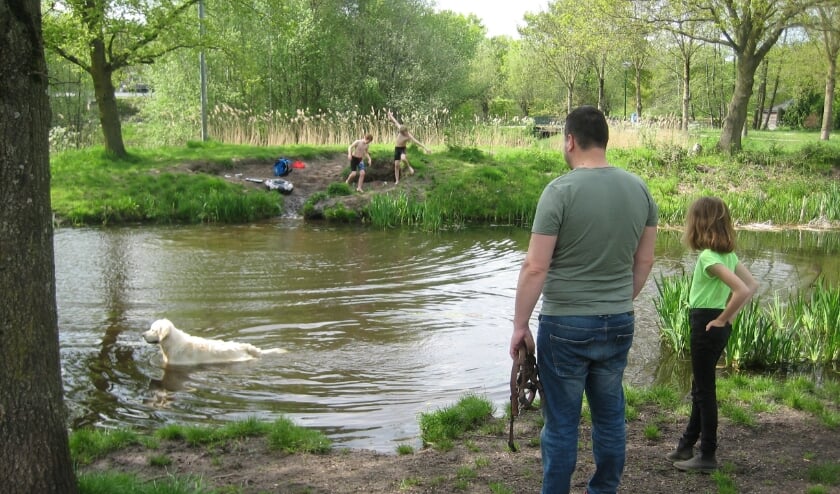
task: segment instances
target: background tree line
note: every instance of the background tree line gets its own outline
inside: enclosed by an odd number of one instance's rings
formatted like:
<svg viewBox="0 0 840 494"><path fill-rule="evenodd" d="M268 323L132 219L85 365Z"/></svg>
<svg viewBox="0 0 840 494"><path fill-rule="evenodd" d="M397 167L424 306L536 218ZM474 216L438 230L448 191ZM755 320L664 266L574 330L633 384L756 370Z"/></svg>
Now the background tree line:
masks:
<svg viewBox="0 0 840 494"><path fill-rule="evenodd" d="M58 133L76 144L88 143L97 125L89 119L88 108L98 108L98 123L108 151L124 155L120 122L138 109L119 108L114 93L142 82L155 92L139 109L153 145L197 138L200 127L199 53L206 57L208 107L225 107L255 115L274 113L309 115L323 111L362 114L381 110L447 112L450 118L464 120L565 114L571 106L593 103L615 118L669 119L685 130L691 121L722 127L720 147L726 150L739 149L742 132L767 126L767 109L785 102L792 106L785 124L792 127L821 126L824 140L839 121L834 84L840 41L840 0L772 0L733 2L727 0L609 1L552 0L545 11L526 14L519 39L488 37L478 18L435 9L432 0L309 0L203 1L205 15L200 29L195 0L168 0L150 4L133 0L65 1L45 3L44 29Z"/></svg>

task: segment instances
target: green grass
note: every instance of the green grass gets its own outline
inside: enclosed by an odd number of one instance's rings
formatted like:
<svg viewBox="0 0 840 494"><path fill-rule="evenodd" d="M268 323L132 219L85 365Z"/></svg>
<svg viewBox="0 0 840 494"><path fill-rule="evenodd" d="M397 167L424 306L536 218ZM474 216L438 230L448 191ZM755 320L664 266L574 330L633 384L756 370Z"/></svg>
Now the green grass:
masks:
<svg viewBox="0 0 840 494"><path fill-rule="evenodd" d="M501 482L494 482L489 484L489 489L492 494L513 494L514 491L505 485Z"/></svg>
<svg viewBox="0 0 840 494"><path fill-rule="evenodd" d="M185 426L172 424L157 429L152 440L134 431L122 430L102 430L82 429L72 432L69 437L71 455L77 464L89 464L94 460L111 452L134 444L157 445L157 440L183 441L193 447L222 445L235 440L250 437L265 437L270 448L282 450L289 453L301 452L322 453L329 451L331 443L323 434L317 431L297 426L289 419L282 417L273 422L262 422L253 417L244 420L214 427ZM162 454L154 461L164 462Z"/></svg>
<svg viewBox="0 0 840 494"><path fill-rule="evenodd" d="M69 443L71 454L77 464L88 464L97 458L106 454L112 451L118 450L130 445L136 444L140 444L140 437L136 432L122 429L114 430L104 430L80 429L71 433L69 439Z"/></svg>
<svg viewBox="0 0 840 494"><path fill-rule="evenodd" d="M833 462L835 463L822 463L815 465L809 467L807 471L806 476L809 482L833 486L840 485L840 463Z"/></svg>
<svg viewBox="0 0 840 494"><path fill-rule="evenodd" d="M414 449L412 446L405 444L401 444L396 447L396 453L399 455L409 455L414 453Z"/></svg>
<svg viewBox="0 0 840 494"><path fill-rule="evenodd" d="M466 432L474 429L489 420L492 416L494 408L491 402L484 398L473 395L466 395L455 404L429 413L422 413L419 420L421 435L424 445L429 445L444 449L451 449L453 440L459 438Z"/></svg>
<svg viewBox="0 0 840 494"><path fill-rule="evenodd" d="M169 456L165 455L154 455L149 458L149 465L157 467L165 467L171 465L172 460Z"/></svg>
<svg viewBox="0 0 840 494"><path fill-rule="evenodd" d="M726 462L720 468L712 473L711 476L718 490L718 494L736 494L739 492L735 482L732 478L732 474L735 470L733 464Z"/></svg>
<svg viewBox="0 0 840 494"><path fill-rule="evenodd" d="M656 440L662 437L661 431L656 424L647 424L644 428L643 433L644 437L649 440Z"/></svg>
<svg viewBox="0 0 840 494"><path fill-rule="evenodd" d="M285 418L281 418L273 423L267 437L268 443L270 448L283 451L287 453L305 452L312 453L324 453L328 452L331 446L331 441L318 431L308 429L297 426L290 420Z"/></svg>
<svg viewBox="0 0 840 494"><path fill-rule="evenodd" d="M143 482L134 475L117 473L83 473L78 476L77 483L80 494L112 494L116 493L145 494L210 494L216 491L205 486L202 480L188 477L169 477L153 482Z"/></svg>
<svg viewBox="0 0 840 494"><path fill-rule="evenodd" d="M418 478L414 477L410 477L401 480L399 486L399 490L402 491L407 490L411 490L412 488L421 484L422 480Z"/></svg>
<svg viewBox="0 0 840 494"><path fill-rule="evenodd" d="M211 143L191 143L184 147L135 150L125 160L114 159L98 147L55 154L51 160L52 190L52 206L59 220L73 224L170 223L241 223L277 216L280 212L283 200L280 194L246 188L226 181L210 173L192 173L191 169L202 169L211 172L225 172L238 159L265 160L268 166L281 154L293 155L302 159L310 159L339 152L338 148L302 146L278 148L273 147L233 146Z"/></svg>
<svg viewBox="0 0 840 494"><path fill-rule="evenodd" d="M840 424L840 412L837 411L840 406L840 398L835 393L837 383L821 383L819 386L812 381L803 377L795 377L787 379L779 379L762 376L749 376L740 374L730 377L717 379L717 394L721 413L736 422L749 426L756 424L758 420L758 413L784 406L805 412L820 420L828 429L836 429Z"/></svg>

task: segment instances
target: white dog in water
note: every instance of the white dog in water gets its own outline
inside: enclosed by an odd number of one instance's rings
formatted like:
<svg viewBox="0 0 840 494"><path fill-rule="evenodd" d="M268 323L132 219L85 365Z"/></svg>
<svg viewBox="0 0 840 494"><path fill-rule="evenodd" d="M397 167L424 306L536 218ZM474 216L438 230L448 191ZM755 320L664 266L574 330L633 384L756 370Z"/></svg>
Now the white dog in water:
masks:
<svg viewBox="0 0 840 494"><path fill-rule="evenodd" d="M208 339L192 336L174 326L172 322L167 319L161 319L154 322L149 330L142 334L144 338L149 344L160 344L164 365L190 365L220 363L241 362L261 357L261 355L286 353L285 349L273 349L263 350L251 344Z"/></svg>

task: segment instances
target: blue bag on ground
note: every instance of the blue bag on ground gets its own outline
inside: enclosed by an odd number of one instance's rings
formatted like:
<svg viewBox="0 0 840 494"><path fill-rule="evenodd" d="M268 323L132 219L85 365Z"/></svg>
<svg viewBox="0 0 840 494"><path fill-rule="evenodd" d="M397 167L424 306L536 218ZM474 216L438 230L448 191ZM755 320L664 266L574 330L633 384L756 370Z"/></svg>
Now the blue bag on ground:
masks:
<svg viewBox="0 0 840 494"><path fill-rule="evenodd" d="M274 176L285 176L289 174L292 169L290 160L286 158L279 158L274 165Z"/></svg>

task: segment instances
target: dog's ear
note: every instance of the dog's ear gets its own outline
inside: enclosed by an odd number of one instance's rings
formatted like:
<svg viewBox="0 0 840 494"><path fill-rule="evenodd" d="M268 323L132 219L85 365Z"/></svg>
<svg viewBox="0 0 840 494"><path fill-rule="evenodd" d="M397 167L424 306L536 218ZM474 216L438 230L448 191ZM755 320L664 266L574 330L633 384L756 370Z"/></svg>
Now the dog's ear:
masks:
<svg viewBox="0 0 840 494"><path fill-rule="evenodd" d="M170 321L166 320L163 324L161 324L159 328L158 335L160 341L164 340L169 334L174 326Z"/></svg>

